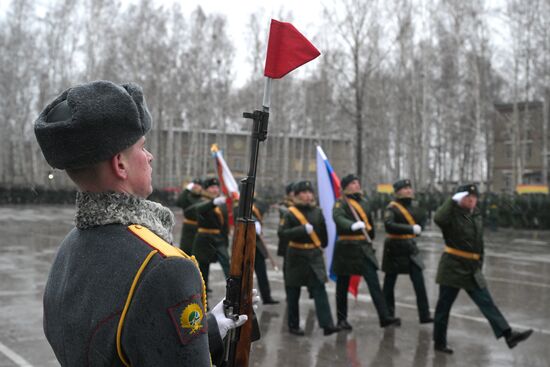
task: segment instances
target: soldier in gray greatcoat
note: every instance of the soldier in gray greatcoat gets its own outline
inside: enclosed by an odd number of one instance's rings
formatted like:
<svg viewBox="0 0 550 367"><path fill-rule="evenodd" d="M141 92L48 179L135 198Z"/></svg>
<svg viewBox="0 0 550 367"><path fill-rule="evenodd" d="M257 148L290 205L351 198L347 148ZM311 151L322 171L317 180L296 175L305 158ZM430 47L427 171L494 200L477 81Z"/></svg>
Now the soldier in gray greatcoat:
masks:
<svg viewBox="0 0 550 367"><path fill-rule="evenodd" d="M247 320L244 314L236 321L224 317L222 301L206 314L206 292L196 261L172 245L173 214L162 205L145 199L152 193L151 177L153 156L145 148L145 134L151 129L151 117L145 103L141 87L133 84L118 85L107 81L96 81L67 89L45 108L35 122L35 133L45 158L52 167L65 170L79 188L76 204L76 225L61 243L49 274L44 293L44 332L61 366L210 366L212 361L218 363L223 353L222 339L229 329L242 325Z"/></svg>

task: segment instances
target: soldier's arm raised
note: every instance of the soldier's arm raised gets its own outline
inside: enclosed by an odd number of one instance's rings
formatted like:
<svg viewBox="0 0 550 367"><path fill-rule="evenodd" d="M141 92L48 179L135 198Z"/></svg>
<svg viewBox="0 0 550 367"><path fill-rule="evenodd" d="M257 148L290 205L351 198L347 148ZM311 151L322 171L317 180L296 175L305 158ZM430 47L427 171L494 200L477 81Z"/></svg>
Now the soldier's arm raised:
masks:
<svg viewBox="0 0 550 367"><path fill-rule="evenodd" d="M441 228L448 226L452 219L453 205L455 205L452 199L453 198L449 198L439 207L434 216L434 222Z"/></svg>

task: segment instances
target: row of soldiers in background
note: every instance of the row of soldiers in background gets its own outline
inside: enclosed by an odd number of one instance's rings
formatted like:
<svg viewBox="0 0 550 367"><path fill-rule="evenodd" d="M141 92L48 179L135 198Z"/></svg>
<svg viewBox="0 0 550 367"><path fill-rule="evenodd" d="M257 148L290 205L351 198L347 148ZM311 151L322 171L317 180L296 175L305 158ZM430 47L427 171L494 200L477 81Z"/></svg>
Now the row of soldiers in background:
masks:
<svg viewBox="0 0 550 367"><path fill-rule="evenodd" d="M518 195L486 193L479 196L479 208L486 227L492 230L500 228L533 229L550 230L550 195L542 194L530 194ZM39 204L74 204L76 192L74 189L51 189L37 186L32 188L20 187L6 187L0 186L0 205ZM427 218L427 224L431 222L433 213L442 204L449 194L438 192L417 192L416 196L419 206L426 210ZM368 196L374 219L381 219L385 209L392 199L391 194L375 192ZM154 190L149 199L171 207L176 204L174 192L162 190Z"/></svg>
<svg viewBox="0 0 550 367"><path fill-rule="evenodd" d="M209 268L211 263L219 262L226 278L228 277L230 262L228 247L229 247L229 216L226 197L221 194L219 179L211 178L203 180L197 178L190 182L179 196L176 203L178 207L182 208L184 216L180 241L180 248L188 254L196 257L205 283L208 288ZM256 229L256 245L255 270L260 295L264 304L275 304L279 302L272 298L265 261L268 254L262 235L262 221L268 207L255 201L253 208L253 217ZM231 209L235 216L237 207Z"/></svg>
<svg viewBox="0 0 550 367"><path fill-rule="evenodd" d="M550 195L544 194L506 194L484 193L480 194L478 206L485 226L494 231L499 228L532 229L537 229L550 230ZM451 193L431 192L416 192L416 199L419 206L426 210L427 220L429 224L433 214L443 203ZM376 192L369 196L369 201L373 210L373 214L376 219L381 219L384 211L388 204L392 199L392 195L385 193L380 193Z"/></svg>
<svg viewBox="0 0 550 367"><path fill-rule="evenodd" d="M334 249L331 272L336 276L337 325L334 325L325 288L327 278L322 248L327 247L327 234L325 221L321 209L315 205L312 183L303 181L287 186L285 200L280 204L279 245L278 254L284 258L285 289L287 294L288 328L290 333L300 336L305 335L299 321L299 307L300 287L306 286L314 300L319 324L326 336L341 330L353 330L347 319L347 295L351 276L361 276L365 279L382 327L401 325L401 320L395 316L394 288L399 274L409 274L416 295L419 323L424 324L434 323L434 350L449 354L454 352L447 344L447 328L451 308L460 290L464 289L489 321L497 338L503 337L511 349L531 335L532 330L520 332L512 329L493 301L481 272L484 252L481 214L477 206L479 194L475 185L460 186L452 199L448 197L435 214L435 222L442 230L445 243L438 269L436 282L441 286L434 318L431 317L423 274L424 264L415 240L422 233L426 219L425 211L413 202L415 196L410 180L399 180L393 184L395 194L384 210L384 225L386 233L381 269L385 274L383 287L380 286L377 272L380 268L372 242L375 232L370 206L362 192L359 178L351 173L341 180L342 195L334 204L332 215L336 227L337 237Z"/></svg>

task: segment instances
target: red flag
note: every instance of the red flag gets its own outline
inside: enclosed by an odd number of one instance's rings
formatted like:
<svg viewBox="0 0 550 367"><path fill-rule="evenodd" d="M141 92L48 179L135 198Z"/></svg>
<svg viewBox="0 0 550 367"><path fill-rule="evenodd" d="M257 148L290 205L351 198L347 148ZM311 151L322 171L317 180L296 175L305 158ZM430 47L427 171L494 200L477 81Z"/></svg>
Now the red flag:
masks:
<svg viewBox="0 0 550 367"><path fill-rule="evenodd" d="M314 59L321 54L291 23L277 21L272 18L271 23L265 67L264 75L267 77L277 79L281 78L293 70Z"/></svg>

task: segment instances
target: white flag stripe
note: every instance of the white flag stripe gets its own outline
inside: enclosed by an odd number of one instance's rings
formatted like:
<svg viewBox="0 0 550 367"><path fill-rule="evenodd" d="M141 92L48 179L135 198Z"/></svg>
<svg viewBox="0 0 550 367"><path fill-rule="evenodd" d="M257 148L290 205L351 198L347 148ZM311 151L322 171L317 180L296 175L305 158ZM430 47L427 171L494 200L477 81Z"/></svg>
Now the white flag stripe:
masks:
<svg viewBox="0 0 550 367"><path fill-rule="evenodd" d="M216 154L222 167L222 171L223 179L224 182L226 187L230 194L233 193L239 193L239 189L238 185L226 163L224 159L221 151L218 151Z"/></svg>
<svg viewBox="0 0 550 367"><path fill-rule="evenodd" d="M327 229L328 241L328 245L325 251L325 258L327 273L330 277L336 234L336 227L332 215L332 211L335 201L335 195L333 191L332 180L329 174L325 161L327 159L321 147L317 145L317 180L319 203L325 219Z"/></svg>

